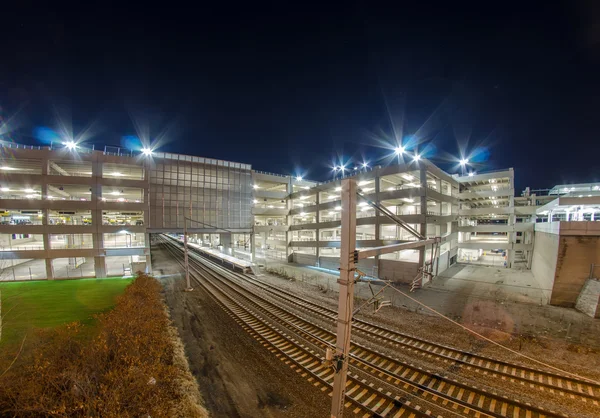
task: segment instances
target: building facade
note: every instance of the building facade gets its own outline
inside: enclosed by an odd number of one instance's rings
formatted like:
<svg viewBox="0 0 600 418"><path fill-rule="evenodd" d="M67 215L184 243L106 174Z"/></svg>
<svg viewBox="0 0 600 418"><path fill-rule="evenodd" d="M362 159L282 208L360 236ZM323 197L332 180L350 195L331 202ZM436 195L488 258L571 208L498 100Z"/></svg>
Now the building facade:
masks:
<svg viewBox="0 0 600 418"><path fill-rule="evenodd" d="M459 262L506 267L515 267L530 268L532 254L535 217L535 195L515 197L514 180L514 171L509 169L492 172L455 177L460 185L460 192L458 196L460 201L459 218L459 249L458 258Z"/></svg>
<svg viewBox="0 0 600 418"><path fill-rule="evenodd" d="M150 234L156 232L183 232L184 219L189 217L190 232L216 232L216 244L227 245L235 234L250 234L252 226L251 212L251 167L245 164L166 153L156 153L150 156L119 149L106 148L102 151L82 148L33 147L4 143L0 148L0 268L4 277L0 280L20 280L52 278L97 277L120 275L138 269L150 269Z"/></svg>
<svg viewBox="0 0 600 418"><path fill-rule="evenodd" d="M331 269L337 269L340 255L341 217L341 179L320 183L310 182L292 177L258 172L254 172L254 237L255 259L260 262L261 258L274 258ZM360 192L364 197L385 207L420 233L428 237L441 236L442 240L438 258L433 260L439 273L456 261L458 245L458 233L457 228L459 184L457 180L429 162L424 160L416 163L376 167L371 170L357 170L355 175ZM358 203L356 241L358 248L368 248L416 239L389 218L379 213L363 200ZM361 261L361 266L367 274L404 282L411 282L417 274L418 267L428 260L432 260L431 248L406 250Z"/></svg>
<svg viewBox="0 0 600 418"><path fill-rule="evenodd" d="M427 160L415 162L352 172L363 195L389 210L396 216L427 237L439 236L443 239L437 257L432 259L431 248L426 248L400 251L364 261L363 266L369 274L409 283L417 274L418 268L426 262L434 262L437 275L456 262L506 267L531 268L536 202L536 195L528 193L515 198L513 169L459 176L446 173ZM253 171L254 198L253 203L255 260L277 259L336 270L339 262L341 207L341 179L318 184L293 177ZM357 248L367 248L413 240L413 236L389 218L377 212L367 204L359 201L357 212Z"/></svg>
<svg viewBox="0 0 600 418"><path fill-rule="evenodd" d="M0 143L0 280L18 280L118 276L150 267L150 236L155 233L183 234L185 225L193 243L220 248L223 252L261 264L276 260L335 270L339 267L341 230L341 178L321 183L294 177L251 170L251 165L200 157L158 152L146 155L116 148L94 149L39 147ZM426 237L441 237L439 248L426 247L405 250L361 260L358 267L366 274L408 284L416 280L419 268L431 262L435 276L456 263L528 269L545 287L552 303L572 307L588 279L590 265L600 265L597 222L600 211L600 184L563 185L540 191L525 190L520 197L515 196L513 169L466 175L450 175L425 159L415 162L352 170L361 195L358 200L356 238L357 247L365 249L417 239L391 219L371 207L365 200L376 202Z"/></svg>

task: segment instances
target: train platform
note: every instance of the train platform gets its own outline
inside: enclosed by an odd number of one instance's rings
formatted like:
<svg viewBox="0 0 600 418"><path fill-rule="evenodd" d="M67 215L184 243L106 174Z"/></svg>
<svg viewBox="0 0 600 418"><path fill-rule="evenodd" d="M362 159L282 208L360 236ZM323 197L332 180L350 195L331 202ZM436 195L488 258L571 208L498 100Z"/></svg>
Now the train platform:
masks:
<svg viewBox="0 0 600 418"><path fill-rule="evenodd" d="M251 272L253 264L247 260L243 260L227 254L223 253L217 249L212 248L199 245L195 243L188 242L188 247L214 261L218 261L222 264L231 266L233 268L241 271L245 273ZM169 236L169 238L177 241L181 244L184 244L182 239Z"/></svg>

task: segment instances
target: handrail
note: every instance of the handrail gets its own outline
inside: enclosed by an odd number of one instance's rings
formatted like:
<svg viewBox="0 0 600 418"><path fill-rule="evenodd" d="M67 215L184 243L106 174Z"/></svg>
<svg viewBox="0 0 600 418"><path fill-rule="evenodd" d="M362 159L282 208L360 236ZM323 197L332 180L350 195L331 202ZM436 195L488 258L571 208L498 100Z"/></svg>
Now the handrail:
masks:
<svg viewBox="0 0 600 418"><path fill-rule="evenodd" d="M515 171L511 168L506 168L504 169L490 170L482 172L476 172L473 176L482 175L495 173L506 172L511 172ZM467 174L458 174L458 173L454 175L458 178L465 178L472 177Z"/></svg>
<svg viewBox="0 0 600 418"><path fill-rule="evenodd" d="M0 147L7 148L21 149L38 150L47 149L51 149L50 147L46 146L38 146L21 144L13 142L1 141L0 142Z"/></svg>
<svg viewBox="0 0 600 418"><path fill-rule="evenodd" d="M255 173L269 175L286 178L287 177L293 178L292 177L292 176L275 173L263 171L257 170L253 170Z"/></svg>

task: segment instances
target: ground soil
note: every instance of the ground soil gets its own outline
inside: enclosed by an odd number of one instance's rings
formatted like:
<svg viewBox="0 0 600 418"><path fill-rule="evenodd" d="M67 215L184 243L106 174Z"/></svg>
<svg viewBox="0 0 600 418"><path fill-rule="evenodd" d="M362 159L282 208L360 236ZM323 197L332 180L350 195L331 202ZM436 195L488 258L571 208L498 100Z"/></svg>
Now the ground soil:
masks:
<svg viewBox="0 0 600 418"><path fill-rule="evenodd" d="M331 397L299 376L247 333L230 317L200 287L191 292L184 292L185 283L179 267L166 252L152 247L152 264L154 273L164 284L165 298L175 325L184 344L191 370L198 382L209 413L216 417L291 417L328 416Z"/></svg>
<svg viewBox="0 0 600 418"><path fill-rule="evenodd" d="M568 341L555 336L542 325L544 318L540 318L540 324L535 328L535 332L519 334L507 331L515 317L503 309L503 305L485 300L472 299L465 303L463 296L451 294L444 294L448 305L462 306L460 317L447 315L465 326L505 346L531 357L551 364L556 367L596 380L600 379L600 348ZM481 340L438 316L434 316L423 308L416 308L399 303L398 306L386 307L374 315L372 307L363 308L358 316L418 337L485 355L517 363L544 368L536 363ZM326 281L313 282L289 279L273 274L261 274L260 279L308 298L336 310L338 295ZM531 305L518 305L523 311L523 316L531 309ZM365 303L357 298L355 304ZM598 334L590 337L598 340ZM404 292L408 293L408 289L402 288ZM397 300L402 300L400 294Z"/></svg>
<svg viewBox="0 0 600 418"><path fill-rule="evenodd" d="M392 349L377 342L362 338L357 333L352 340L420 367L468 384L484 388L493 393L497 392L510 398L566 413L570 416L586 418L598 417L599 407L589 402L583 402L565 397L548 397L548 393L537 390L523 390L523 386L518 382L500 381L464 368L457 368L443 363L439 363L410 351ZM358 316L405 333L454 347L468 350L483 355L545 369L545 367L493 345L474 336L438 317L424 315L422 311L414 312L405 308L387 307L375 314L370 307L366 307ZM502 324L496 323L496 316L491 323L486 323L485 318L478 315L476 322L462 318L462 323L507 347L556 367L594 379L600 379L600 358L596 349L549 338L532 337L528 338L520 338L502 331ZM332 309L336 309L338 294L321 283L315 284L294 280L274 274L263 274L258 278ZM324 322L315 316L310 320L333 331L333 324ZM473 302L473 307L485 312L487 300ZM356 298L355 307L365 302ZM307 316L304 312L299 316Z"/></svg>

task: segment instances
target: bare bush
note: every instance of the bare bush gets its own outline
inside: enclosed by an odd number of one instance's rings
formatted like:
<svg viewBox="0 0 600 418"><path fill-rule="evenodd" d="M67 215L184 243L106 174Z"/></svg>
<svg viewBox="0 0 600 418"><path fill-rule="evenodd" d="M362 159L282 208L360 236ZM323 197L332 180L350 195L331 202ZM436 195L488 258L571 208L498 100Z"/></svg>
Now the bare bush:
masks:
<svg viewBox="0 0 600 418"><path fill-rule="evenodd" d="M22 417L57 416L160 417L204 417L208 414L197 402L201 402L200 396L190 395L196 387L190 381L189 371L181 358L181 348L176 345L168 316L160 294L161 286L156 280L145 275L139 275L126 289L113 310L99 316L95 335L89 336L89 331L77 323L42 332L30 340L17 363L0 378L0 414ZM4 359L5 365L10 356Z"/></svg>

